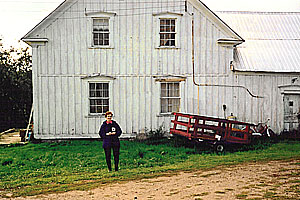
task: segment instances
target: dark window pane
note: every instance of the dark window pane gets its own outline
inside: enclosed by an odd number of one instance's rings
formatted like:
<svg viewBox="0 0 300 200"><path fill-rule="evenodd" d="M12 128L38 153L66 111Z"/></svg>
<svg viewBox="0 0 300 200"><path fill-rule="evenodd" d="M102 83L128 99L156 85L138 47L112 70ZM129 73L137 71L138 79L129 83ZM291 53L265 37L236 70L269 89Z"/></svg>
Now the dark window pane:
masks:
<svg viewBox="0 0 300 200"><path fill-rule="evenodd" d="M103 113L107 112L108 110L109 112L109 106L103 106Z"/></svg>
<svg viewBox="0 0 300 200"><path fill-rule="evenodd" d="M175 26L171 26L171 28L170 26L171 32L175 32Z"/></svg>
<svg viewBox="0 0 300 200"><path fill-rule="evenodd" d="M170 38L173 39L175 39L175 34L170 34Z"/></svg>
<svg viewBox="0 0 300 200"><path fill-rule="evenodd" d="M109 100L108 99L104 99L103 101L103 105L109 105Z"/></svg>
<svg viewBox="0 0 300 200"><path fill-rule="evenodd" d="M165 28L165 32L170 32L171 30L170 26L166 26Z"/></svg>
<svg viewBox="0 0 300 200"><path fill-rule="evenodd" d="M95 92L94 91L90 91L90 97L95 97Z"/></svg>
<svg viewBox="0 0 300 200"><path fill-rule="evenodd" d="M97 113L103 113L103 109L102 106L97 106Z"/></svg>
<svg viewBox="0 0 300 200"><path fill-rule="evenodd" d="M108 97L108 91L104 91L103 93L103 97Z"/></svg>
<svg viewBox="0 0 300 200"><path fill-rule="evenodd" d="M162 19L160 21L160 25L165 25L166 24L166 20Z"/></svg>
<svg viewBox="0 0 300 200"><path fill-rule="evenodd" d="M94 106L90 106L90 113L96 113L96 107Z"/></svg>
<svg viewBox="0 0 300 200"><path fill-rule="evenodd" d="M96 103L96 101L94 100L90 100L90 105L95 105Z"/></svg>
<svg viewBox="0 0 300 200"><path fill-rule="evenodd" d="M95 84L94 83L90 83L90 85L89 83L90 89L95 89Z"/></svg>
<svg viewBox="0 0 300 200"><path fill-rule="evenodd" d="M106 90L108 90L108 83L103 83L103 88Z"/></svg>
<svg viewBox="0 0 300 200"><path fill-rule="evenodd" d="M172 40L171 42L171 46L175 46L175 40Z"/></svg>

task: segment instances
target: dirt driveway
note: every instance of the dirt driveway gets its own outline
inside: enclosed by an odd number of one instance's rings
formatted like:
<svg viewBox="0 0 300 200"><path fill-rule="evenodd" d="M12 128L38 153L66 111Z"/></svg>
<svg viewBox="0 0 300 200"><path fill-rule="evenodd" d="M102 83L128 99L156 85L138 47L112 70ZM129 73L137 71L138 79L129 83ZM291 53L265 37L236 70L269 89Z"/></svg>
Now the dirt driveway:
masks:
<svg viewBox="0 0 300 200"><path fill-rule="evenodd" d="M292 160L290 161L273 161L266 163L254 163L244 164L232 167L223 167L208 171L182 172L175 175L156 178L139 180L100 186L95 189L87 191L73 191L59 194L41 195L33 197L21 198L15 198L19 200L24 199L43 200L52 199L101 200L131 200L135 199L142 200L182 199L192 200L199 199L253 199L300 199L300 160Z"/></svg>

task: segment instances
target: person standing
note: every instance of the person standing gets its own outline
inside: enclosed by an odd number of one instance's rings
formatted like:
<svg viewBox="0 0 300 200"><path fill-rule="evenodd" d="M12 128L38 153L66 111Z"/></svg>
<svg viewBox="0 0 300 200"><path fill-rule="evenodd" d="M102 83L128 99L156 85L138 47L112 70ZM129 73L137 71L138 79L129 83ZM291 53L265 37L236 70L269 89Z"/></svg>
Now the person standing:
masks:
<svg viewBox="0 0 300 200"><path fill-rule="evenodd" d="M100 136L103 140L103 149L104 149L107 166L109 171L112 171L111 160L111 150L113 150L114 161L115 165L115 171L118 171L120 147L120 144L119 137L122 133L122 131L118 123L113 120L112 119L113 114L109 111L108 110L105 114L106 122L105 120L101 126L99 133Z"/></svg>

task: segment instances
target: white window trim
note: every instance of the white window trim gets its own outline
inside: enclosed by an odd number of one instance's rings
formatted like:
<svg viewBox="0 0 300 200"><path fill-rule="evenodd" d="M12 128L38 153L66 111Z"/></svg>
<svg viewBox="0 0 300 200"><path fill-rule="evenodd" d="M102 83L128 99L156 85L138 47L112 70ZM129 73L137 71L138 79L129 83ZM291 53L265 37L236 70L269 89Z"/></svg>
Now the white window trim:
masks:
<svg viewBox="0 0 300 200"><path fill-rule="evenodd" d="M108 83L109 85L109 110L112 111L113 109L113 102L114 104L113 97L113 80L116 78L105 76L97 76L93 77L84 77L83 79L85 82L85 96L81 98L84 98L83 110L86 118L95 118L102 117L105 115L101 113L90 113L89 92L89 83Z"/></svg>
<svg viewBox="0 0 300 200"><path fill-rule="evenodd" d="M160 82L159 87L159 103L160 101L159 106L160 104L159 111L159 115L163 116L166 115L170 115L173 113L171 112L167 112L165 113L161 112L162 101L161 86L162 83L178 83L179 85L179 96L177 97L164 97L170 99L172 98L177 99L179 99L179 112L181 109L182 103L182 99L181 90L182 92L181 83L180 85L181 81L158 81Z"/></svg>
<svg viewBox="0 0 300 200"><path fill-rule="evenodd" d="M155 36L155 48L160 49L179 49L180 47L180 42L181 34L180 30L181 24L181 19L183 14L179 13L173 13L168 12L164 13L161 13L153 14L154 18L155 16L155 21L156 25L154 26L155 28L155 32L154 30ZM175 19L175 46L160 46L160 19Z"/></svg>
<svg viewBox="0 0 300 200"><path fill-rule="evenodd" d="M89 20L89 27L90 25L89 32L89 36L88 38L90 42L90 49L113 49L114 47L114 34L115 30L114 28L114 24L116 13L104 12L88 12L90 13L85 13L86 16L90 17ZM109 45L94 45L93 38L93 19L108 19L109 21Z"/></svg>
<svg viewBox="0 0 300 200"><path fill-rule="evenodd" d="M108 83L108 87L109 95L108 97L109 101L109 109L107 110L111 110L111 94L112 90L111 89L111 85L110 81L88 81L88 90L87 88L88 94L87 93L88 103L88 116L101 116L105 114L106 113L91 113L90 110L90 105L89 86L90 83Z"/></svg>

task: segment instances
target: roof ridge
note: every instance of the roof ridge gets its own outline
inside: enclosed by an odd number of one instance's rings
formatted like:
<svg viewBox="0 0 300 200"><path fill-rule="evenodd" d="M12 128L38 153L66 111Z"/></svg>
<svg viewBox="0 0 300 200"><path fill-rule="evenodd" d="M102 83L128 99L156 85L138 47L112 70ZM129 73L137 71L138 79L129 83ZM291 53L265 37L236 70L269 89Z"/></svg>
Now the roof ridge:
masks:
<svg viewBox="0 0 300 200"><path fill-rule="evenodd" d="M216 13L220 13L237 14L253 14L270 15L280 15L295 14L299 14L300 16L300 12L295 12L297 11L292 12L282 11L281 12L277 11L215 11Z"/></svg>

